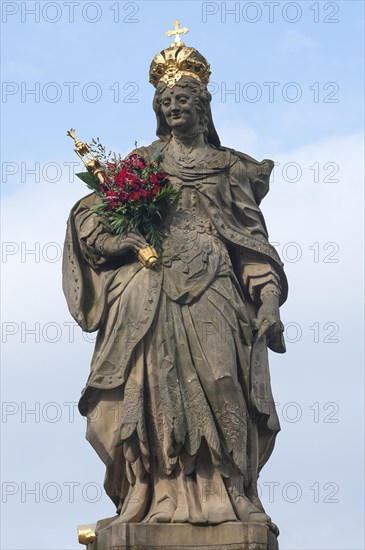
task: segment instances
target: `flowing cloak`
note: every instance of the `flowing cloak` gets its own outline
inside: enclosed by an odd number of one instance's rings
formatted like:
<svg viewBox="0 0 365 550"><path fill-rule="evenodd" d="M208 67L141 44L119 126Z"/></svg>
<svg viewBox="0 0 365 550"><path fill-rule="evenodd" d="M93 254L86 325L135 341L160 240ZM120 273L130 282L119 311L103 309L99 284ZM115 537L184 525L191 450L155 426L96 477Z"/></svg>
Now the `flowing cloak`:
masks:
<svg viewBox="0 0 365 550"><path fill-rule="evenodd" d="M98 390L113 389L126 384L130 375L135 350L150 330L159 307L164 280L164 269L145 269L138 260L108 260L102 257L92 245L107 231L103 220L91 209L98 199L93 193L78 201L72 210L68 221L63 260L63 288L71 314L84 331L91 332L100 330L92 361L90 375L78 405L82 415L87 415L93 395ZM282 263L274 247L269 244L266 226L258 204L268 191L270 174L274 164L270 159L259 162L244 154L225 148L211 148L210 156L203 165L183 170L163 156L166 143L158 141L147 147L141 148L137 151L146 161L150 160L158 149L162 154L162 169L168 173L172 182L179 182L194 188L215 230L230 253L240 292L252 323L259 306L259 291L266 283L275 282L280 290L280 305L285 301L287 294L287 283ZM250 411L254 411L259 431L259 470L266 463L272 451L276 435L280 428L271 391L266 347L280 353L286 351L281 333L268 340L264 327L253 340L248 333L245 343L251 354L248 388ZM118 301L118 320L125 320L112 327L112 335L105 332L108 308ZM136 284L138 289L138 296L133 289ZM199 288L192 291L199 294ZM185 301L181 295L180 304ZM147 437L141 433L139 438Z"/></svg>

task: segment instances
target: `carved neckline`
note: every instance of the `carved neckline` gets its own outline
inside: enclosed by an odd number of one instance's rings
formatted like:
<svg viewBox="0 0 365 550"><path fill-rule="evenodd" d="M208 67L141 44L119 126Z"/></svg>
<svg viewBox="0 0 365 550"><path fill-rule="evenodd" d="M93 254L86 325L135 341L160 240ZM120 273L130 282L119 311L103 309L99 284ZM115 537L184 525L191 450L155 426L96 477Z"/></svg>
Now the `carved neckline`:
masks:
<svg viewBox="0 0 365 550"><path fill-rule="evenodd" d="M196 142L199 134L198 134L189 148L183 149L184 145L181 145L181 140L175 136L171 138L167 145L164 149L164 153L169 159L172 164L176 163L180 168L189 169L193 169L201 165L206 163L207 157L211 156L214 150L216 153L216 149L207 144L203 151L203 154L197 158L192 155L193 149ZM175 153L171 149L172 139L178 144L182 154L177 158Z"/></svg>
<svg viewBox="0 0 365 550"><path fill-rule="evenodd" d="M177 144L179 148L181 153L177 160L178 164L183 167L191 167L195 166L196 162L195 161L195 157L192 153L195 145L201 132L197 132L188 136L184 136L183 140L173 134L173 141ZM193 138L189 147L184 144L184 139L188 137Z"/></svg>

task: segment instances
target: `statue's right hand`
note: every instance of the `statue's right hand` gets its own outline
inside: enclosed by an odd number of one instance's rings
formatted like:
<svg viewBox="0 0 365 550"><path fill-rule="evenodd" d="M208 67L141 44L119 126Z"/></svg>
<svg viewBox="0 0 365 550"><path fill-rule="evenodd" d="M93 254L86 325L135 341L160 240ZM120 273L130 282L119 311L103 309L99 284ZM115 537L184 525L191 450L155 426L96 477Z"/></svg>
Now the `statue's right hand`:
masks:
<svg viewBox="0 0 365 550"><path fill-rule="evenodd" d="M121 237L120 243L121 249L120 251L122 252L125 250L132 250L137 253L139 250L148 246L148 243L142 235L138 232L134 232L129 234L125 237Z"/></svg>
<svg viewBox="0 0 365 550"><path fill-rule="evenodd" d="M106 239L103 244L103 250L104 254L111 256L117 256L122 255L130 251L139 252L137 251L149 245L148 243L142 235L138 232L132 232L125 236L123 235L111 236Z"/></svg>

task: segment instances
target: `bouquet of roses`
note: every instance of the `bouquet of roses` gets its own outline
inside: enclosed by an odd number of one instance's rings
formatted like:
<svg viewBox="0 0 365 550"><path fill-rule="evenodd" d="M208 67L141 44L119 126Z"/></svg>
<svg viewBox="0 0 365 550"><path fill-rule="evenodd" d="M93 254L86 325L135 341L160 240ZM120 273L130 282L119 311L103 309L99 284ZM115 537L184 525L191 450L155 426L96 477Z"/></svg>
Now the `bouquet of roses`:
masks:
<svg viewBox="0 0 365 550"><path fill-rule="evenodd" d="M95 154L95 161L90 171L76 174L84 183L102 199L94 208L108 223L111 231L115 234L127 235L131 231L138 230L156 250L160 251L164 234L159 228L159 224L170 205L179 198L180 192L172 188L167 174L159 169L158 152L150 162L146 162L143 158L136 153L124 159L119 155L107 153L104 146L97 140L93 140L88 147L91 153Z"/></svg>

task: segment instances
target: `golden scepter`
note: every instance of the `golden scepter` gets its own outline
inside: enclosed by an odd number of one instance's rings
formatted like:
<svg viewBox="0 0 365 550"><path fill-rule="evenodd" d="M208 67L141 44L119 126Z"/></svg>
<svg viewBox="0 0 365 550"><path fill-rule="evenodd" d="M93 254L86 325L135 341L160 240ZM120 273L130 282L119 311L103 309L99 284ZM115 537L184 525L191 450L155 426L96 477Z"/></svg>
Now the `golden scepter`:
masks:
<svg viewBox="0 0 365 550"><path fill-rule="evenodd" d="M74 129L71 128L66 134L73 139L75 143L75 148L74 150L85 166L87 170L93 174L99 180L101 184L104 184L104 177L102 167L98 158L94 156L88 145L84 142L78 140ZM156 264L158 256L154 247L149 245L149 246L143 248L138 251L137 256L143 265L148 268L152 268Z"/></svg>

